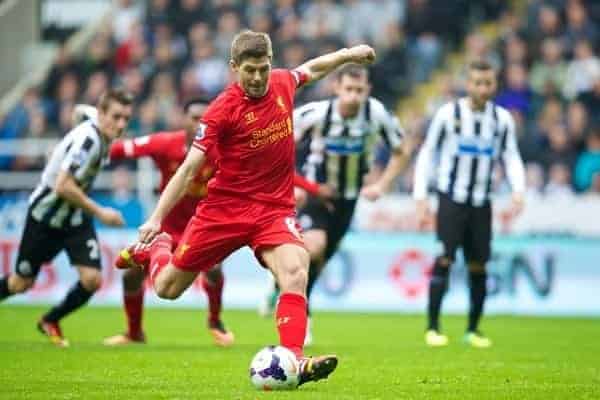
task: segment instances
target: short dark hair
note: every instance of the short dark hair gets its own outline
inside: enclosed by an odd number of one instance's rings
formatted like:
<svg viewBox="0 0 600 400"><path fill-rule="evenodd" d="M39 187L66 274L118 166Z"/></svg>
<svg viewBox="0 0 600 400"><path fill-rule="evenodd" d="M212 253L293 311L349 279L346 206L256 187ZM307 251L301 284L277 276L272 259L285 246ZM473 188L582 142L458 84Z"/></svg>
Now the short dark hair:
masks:
<svg viewBox="0 0 600 400"><path fill-rule="evenodd" d="M344 76L349 76L353 78L360 78L364 76L369 80L369 76L368 69L364 66L359 64L351 63L345 64L336 71L336 78L339 82Z"/></svg>
<svg viewBox="0 0 600 400"><path fill-rule="evenodd" d="M494 70L494 68L490 62L484 59L477 59L479 60L474 60L469 63L468 66L468 70L471 71L471 70L484 71Z"/></svg>
<svg viewBox="0 0 600 400"><path fill-rule="evenodd" d="M186 113L192 105L200 105L207 106L211 101L211 99L205 96L199 96L190 99L184 102L183 107L183 112Z"/></svg>
<svg viewBox="0 0 600 400"><path fill-rule="evenodd" d="M271 39L267 33L260 32L256 32L249 30L244 30L236 35L232 41L231 50L231 59L239 66L246 58L258 58L266 56L272 58L273 55Z"/></svg>
<svg viewBox="0 0 600 400"><path fill-rule="evenodd" d="M103 111L107 110L111 102L116 102L122 105L128 106L133 104L134 98L132 94L125 90L121 88L112 88L103 93L100 97L98 104L98 108Z"/></svg>

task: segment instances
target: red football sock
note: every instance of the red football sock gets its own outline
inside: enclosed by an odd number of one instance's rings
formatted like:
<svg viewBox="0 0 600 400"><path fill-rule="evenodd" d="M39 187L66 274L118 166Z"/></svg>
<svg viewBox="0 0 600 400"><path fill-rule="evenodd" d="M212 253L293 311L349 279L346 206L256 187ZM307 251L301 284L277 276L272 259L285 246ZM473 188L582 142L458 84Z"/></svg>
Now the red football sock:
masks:
<svg viewBox="0 0 600 400"><path fill-rule="evenodd" d="M202 285L208 297L208 308L209 314L208 319L210 324L217 324L220 320L220 315L222 307L222 297L224 282L224 277L222 273L218 277L216 282L212 282L207 279L206 275L203 275L202 280Z"/></svg>
<svg viewBox="0 0 600 400"><path fill-rule="evenodd" d="M127 333L130 338L139 338L142 334L142 317L143 311L144 287L142 287L135 292L131 292L129 293L124 291L123 296L123 302L127 321L128 331Z"/></svg>
<svg viewBox="0 0 600 400"><path fill-rule="evenodd" d="M281 293L277 306L276 317L277 327L281 345L291 350L299 358L303 356L303 346L306 333L307 321L307 305L305 297L301 295L292 293Z"/></svg>
<svg viewBox="0 0 600 400"><path fill-rule="evenodd" d="M149 274L150 278L153 283L160 272L164 267L170 263L172 256L172 240L161 240L154 242L150 250L150 265Z"/></svg>

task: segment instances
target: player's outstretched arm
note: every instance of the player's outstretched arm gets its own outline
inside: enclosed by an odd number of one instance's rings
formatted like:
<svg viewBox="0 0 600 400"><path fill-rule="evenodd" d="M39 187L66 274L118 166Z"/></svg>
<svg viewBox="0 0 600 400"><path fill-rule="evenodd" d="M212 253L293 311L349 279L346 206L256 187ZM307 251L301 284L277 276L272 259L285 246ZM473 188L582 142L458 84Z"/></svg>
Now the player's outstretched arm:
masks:
<svg viewBox="0 0 600 400"><path fill-rule="evenodd" d="M506 145L502 156L506 170L508 180L510 182L513 194L512 199L511 213L514 217L521 213L524 207L524 196L526 185L525 168L519 152L516 137L516 130L514 121L511 115L509 116L506 136Z"/></svg>
<svg viewBox="0 0 600 400"><path fill-rule="evenodd" d="M340 66L347 63L368 64L372 63L375 59L375 53L374 49L367 45L358 45L350 48L344 48L331 53L326 54L310 60L298 67L299 70L307 75L307 83L313 81L320 80Z"/></svg>
<svg viewBox="0 0 600 400"><path fill-rule="evenodd" d="M365 187L361 191L361 195L371 201L375 201L390 190L394 181L406 167L410 160L412 148L406 141L403 146L392 151L391 156L381 176L377 181L370 185Z"/></svg>
<svg viewBox="0 0 600 400"><path fill-rule="evenodd" d="M61 171L58 176L55 185L54 190L58 196L62 198L74 206L83 210L87 213L98 218L103 224L110 226L120 226L124 225L124 220L120 212L108 207L103 207L99 205L88 196L77 184L73 176L68 171Z"/></svg>
<svg viewBox="0 0 600 400"><path fill-rule="evenodd" d="M156 234L160 233L160 225L165 216L171 211L173 207L183 196L188 185L193 179L199 167L201 167L205 160L205 155L203 151L195 147L191 147L184 161L170 180L161 195L157 205L154 211L148 220L139 228L140 236L140 241L146 243L152 240Z"/></svg>

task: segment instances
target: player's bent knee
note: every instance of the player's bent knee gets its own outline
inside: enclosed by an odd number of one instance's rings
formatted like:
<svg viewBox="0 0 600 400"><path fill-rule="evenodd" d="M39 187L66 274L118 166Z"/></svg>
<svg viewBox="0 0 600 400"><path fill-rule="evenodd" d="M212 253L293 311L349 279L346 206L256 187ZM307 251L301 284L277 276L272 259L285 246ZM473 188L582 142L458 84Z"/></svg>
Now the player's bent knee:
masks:
<svg viewBox="0 0 600 400"><path fill-rule="evenodd" d="M158 285L160 286L155 286L155 291L158 297L162 299L169 300L174 300L178 298L181 294L182 293L174 288L175 287L164 285Z"/></svg>
<svg viewBox="0 0 600 400"><path fill-rule="evenodd" d="M125 270L123 277L123 287L126 292L136 292L141 288L144 281L145 275L143 271L139 269L133 268Z"/></svg>
<svg viewBox="0 0 600 400"><path fill-rule="evenodd" d="M212 269L204 273L205 279L210 283L214 284L221 280L223 276L221 265L219 264Z"/></svg>
<svg viewBox="0 0 600 400"><path fill-rule="evenodd" d="M160 279L160 277L154 281L153 284L154 289L157 296L163 299L172 300L177 299L181 295L183 291L178 289L177 285L172 280L164 279Z"/></svg>
<svg viewBox="0 0 600 400"><path fill-rule="evenodd" d="M95 292L96 291L101 287L102 283L102 277L99 271L98 272L94 274L94 273L87 274L83 276L80 278L81 284L85 289L91 292Z"/></svg>
<svg viewBox="0 0 600 400"><path fill-rule="evenodd" d="M35 279L33 278L24 277L17 275L11 275L8 282L9 290L12 294L17 294L25 292L34 286Z"/></svg>

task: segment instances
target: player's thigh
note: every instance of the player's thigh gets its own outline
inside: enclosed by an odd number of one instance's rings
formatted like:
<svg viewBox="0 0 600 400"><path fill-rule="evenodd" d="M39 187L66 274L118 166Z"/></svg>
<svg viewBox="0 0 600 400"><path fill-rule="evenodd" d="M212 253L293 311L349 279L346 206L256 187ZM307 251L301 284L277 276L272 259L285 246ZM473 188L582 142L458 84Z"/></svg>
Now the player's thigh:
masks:
<svg viewBox="0 0 600 400"><path fill-rule="evenodd" d="M65 239L65 249L72 265L78 266L82 266L99 271L101 270L101 254L100 247L92 220L87 217L81 225L67 229Z"/></svg>
<svg viewBox="0 0 600 400"><path fill-rule="evenodd" d="M309 255L306 249L301 245L290 243L283 244L269 247L265 247L260 254L263 265L270 269L276 278L280 287L283 292L296 292L304 295L307 283L309 259Z"/></svg>
<svg viewBox="0 0 600 400"><path fill-rule="evenodd" d="M438 240L443 244L443 255L451 260L455 259L456 250L463 246L467 223L468 216L466 207L450 200L446 195L440 194L438 208L436 216L436 231Z"/></svg>
<svg viewBox="0 0 600 400"><path fill-rule="evenodd" d="M153 284L158 295L162 298L174 299L177 298L190 286L200 273L199 271L194 271L182 270L171 263L166 265L154 279Z"/></svg>
<svg viewBox="0 0 600 400"><path fill-rule="evenodd" d="M472 207L469 214L469 221L465 236L464 250L465 258L468 263L483 265L489 260L491 253L492 227L491 205L487 205L482 207Z"/></svg>
<svg viewBox="0 0 600 400"><path fill-rule="evenodd" d="M26 284L32 283L37 276L43 264L51 260L63 249L64 243L64 239L58 230L51 228L44 224L36 221L28 214L19 246L15 267L16 276L20 278L19 280Z"/></svg>
<svg viewBox="0 0 600 400"><path fill-rule="evenodd" d="M305 231L304 231L302 235L304 240L305 246L311 257L312 258L323 258L328 241L327 231L323 229L310 229Z"/></svg>
<svg viewBox="0 0 600 400"><path fill-rule="evenodd" d="M204 272L212 269L215 265L219 264L228 256L239 248L244 246L248 240L246 232L250 227L236 224L234 221L227 221L211 220L193 217L183 233L178 245L174 250L172 262L174 266L183 271L197 272Z"/></svg>

